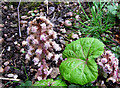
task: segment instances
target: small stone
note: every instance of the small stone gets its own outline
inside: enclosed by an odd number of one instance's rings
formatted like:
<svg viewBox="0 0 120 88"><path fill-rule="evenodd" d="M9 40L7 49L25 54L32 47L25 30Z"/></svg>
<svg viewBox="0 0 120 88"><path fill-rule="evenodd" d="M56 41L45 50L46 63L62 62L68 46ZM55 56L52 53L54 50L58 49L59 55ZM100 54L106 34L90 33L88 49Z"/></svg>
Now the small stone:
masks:
<svg viewBox="0 0 120 88"><path fill-rule="evenodd" d="M9 25L12 27L17 27L17 24L11 24L13 25Z"/></svg>
<svg viewBox="0 0 120 88"><path fill-rule="evenodd" d="M3 73L4 71L4 70L1 66L0 68L0 73Z"/></svg>
<svg viewBox="0 0 120 88"><path fill-rule="evenodd" d="M73 16L73 12L69 12L65 14L67 15L65 16L68 16L72 17Z"/></svg>
<svg viewBox="0 0 120 88"><path fill-rule="evenodd" d="M62 33L66 33L65 27L64 29L60 29L60 30Z"/></svg>
<svg viewBox="0 0 120 88"><path fill-rule="evenodd" d="M10 51L11 49L11 47L9 45L7 51Z"/></svg>
<svg viewBox="0 0 120 88"><path fill-rule="evenodd" d="M20 51L21 53L25 53L24 49L23 47Z"/></svg>
<svg viewBox="0 0 120 88"><path fill-rule="evenodd" d="M50 15L55 11L55 7L49 7L48 11L48 15Z"/></svg>
<svg viewBox="0 0 120 88"><path fill-rule="evenodd" d="M1 27L0 29L0 33L2 31Z"/></svg>
<svg viewBox="0 0 120 88"><path fill-rule="evenodd" d="M38 13L39 11L38 10L34 10L34 13Z"/></svg>
<svg viewBox="0 0 120 88"><path fill-rule="evenodd" d="M20 21L21 24L27 24L27 21L22 21L24 20Z"/></svg>
<svg viewBox="0 0 120 88"><path fill-rule="evenodd" d="M47 5L48 5L48 0L44 0L44 4Z"/></svg>
<svg viewBox="0 0 120 88"><path fill-rule="evenodd" d="M71 21L67 20L66 19L64 23L66 27L67 26L72 26L72 25Z"/></svg>
<svg viewBox="0 0 120 88"><path fill-rule="evenodd" d="M27 45L27 41L23 41L22 43L22 47L23 46Z"/></svg>
<svg viewBox="0 0 120 88"><path fill-rule="evenodd" d="M9 42L13 40L13 38L11 37L9 38L7 38L6 41Z"/></svg>
<svg viewBox="0 0 120 88"><path fill-rule="evenodd" d="M15 35L18 35L18 33L15 33Z"/></svg>
<svg viewBox="0 0 120 88"><path fill-rule="evenodd" d="M27 16L21 16L21 19L27 19Z"/></svg>
<svg viewBox="0 0 120 88"><path fill-rule="evenodd" d="M64 40L60 40L61 43L65 45L66 44Z"/></svg>
<svg viewBox="0 0 120 88"><path fill-rule="evenodd" d="M14 76L14 79L17 79L18 77L18 75L16 73Z"/></svg>
<svg viewBox="0 0 120 88"><path fill-rule="evenodd" d="M16 45L19 43L16 41L13 43Z"/></svg>
<svg viewBox="0 0 120 88"><path fill-rule="evenodd" d="M78 22L80 19L79 15L76 15L75 17Z"/></svg>
<svg viewBox="0 0 120 88"><path fill-rule="evenodd" d="M13 5L11 5L10 8L13 9Z"/></svg>
<svg viewBox="0 0 120 88"><path fill-rule="evenodd" d="M7 66L4 68L4 72L5 70L6 72L9 71L10 67L11 66Z"/></svg>
<svg viewBox="0 0 120 88"><path fill-rule="evenodd" d="M34 13L33 12L33 11L29 11L28 14Z"/></svg>
<svg viewBox="0 0 120 88"><path fill-rule="evenodd" d="M14 14L13 12L13 16L16 17L18 15L16 11Z"/></svg>
<svg viewBox="0 0 120 88"><path fill-rule="evenodd" d="M0 39L0 44L2 44L4 40L1 36Z"/></svg>
<svg viewBox="0 0 120 88"><path fill-rule="evenodd" d="M73 39L77 38L78 39L79 38L77 34L72 33L72 37Z"/></svg>
<svg viewBox="0 0 120 88"><path fill-rule="evenodd" d="M50 74L51 78L56 78L57 75L61 73L59 73L59 68L57 68L53 67L52 72Z"/></svg>
<svg viewBox="0 0 120 88"><path fill-rule="evenodd" d="M6 66L10 63L7 61L3 64Z"/></svg>
<svg viewBox="0 0 120 88"><path fill-rule="evenodd" d="M6 10L9 8L6 6L2 7Z"/></svg>
<svg viewBox="0 0 120 88"><path fill-rule="evenodd" d="M7 19L10 19L10 16L7 16ZM5 23L7 24L7 20Z"/></svg>
<svg viewBox="0 0 120 88"><path fill-rule="evenodd" d="M0 24L0 28L5 26L4 25L4 24Z"/></svg>
<svg viewBox="0 0 120 88"><path fill-rule="evenodd" d="M6 76L10 77L14 77L14 74L9 74Z"/></svg>

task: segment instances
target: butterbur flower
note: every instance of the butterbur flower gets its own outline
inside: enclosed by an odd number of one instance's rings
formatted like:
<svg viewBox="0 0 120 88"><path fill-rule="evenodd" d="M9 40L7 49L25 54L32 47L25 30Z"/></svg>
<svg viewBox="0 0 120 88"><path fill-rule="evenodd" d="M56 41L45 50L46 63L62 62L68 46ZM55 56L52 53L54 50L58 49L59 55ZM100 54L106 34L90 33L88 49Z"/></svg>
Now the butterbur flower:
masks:
<svg viewBox="0 0 120 88"><path fill-rule="evenodd" d="M52 44L53 48L57 51L61 51L62 50L60 46L54 42L52 42Z"/></svg>
<svg viewBox="0 0 120 88"><path fill-rule="evenodd" d="M30 55L28 54L26 54L25 59L30 60Z"/></svg>
<svg viewBox="0 0 120 88"><path fill-rule="evenodd" d="M37 65L39 61L39 58L35 57L34 58L32 61L34 62L34 65Z"/></svg>
<svg viewBox="0 0 120 88"><path fill-rule="evenodd" d="M40 40L46 41L46 37L43 33L40 37Z"/></svg>
<svg viewBox="0 0 120 88"><path fill-rule="evenodd" d="M117 82L115 81L117 80L112 77L111 77L107 79L109 81L110 79L113 83Z"/></svg>
<svg viewBox="0 0 120 88"><path fill-rule="evenodd" d="M102 58L101 61L103 63L107 63L107 59L106 58Z"/></svg>
<svg viewBox="0 0 120 88"><path fill-rule="evenodd" d="M38 54L38 56L42 54L42 49L37 49L35 52L37 56Z"/></svg>
<svg viewBox="0 0 120 88"><path fill-rule="evenodd" d="M118 76L118 68L119 70L118 65L119 61L116 57L115 59L115 54L114 54L109 50L105 51L105 53L101 56L104 57L100 59L99 57L97 60L98 65L102 66L104 71L105 72L109 74L109 78L107 80L109 81L110 80L114 83L118 81L119 77Z"/></svg>
<svg viewBox="0 0 120 88"><path fill-rule="evenodd" d="M55 32L53 32L53 39L57 38L57 33Z"/></svg>
<svg viewBox="0 0 120 88"><path fill-rule="evenodd" d="M48 30L48 34L51 35L53 35L53 30Z"/></svg>
<svg viewBox="0 0 120 88"><path fill-rule="evenodd" d="M38 81L42 80L42 78L43 77L39 76L37 77Z"/></svg>
<svg viewBox="0 0 120 88"><path fill-rule="evenodd" d="M41 26L43 30L46 30L46 25L47 24L43 23L39 25Z"/></svg>
<svg viewBox="0 0 120 88"><path fill-rule="evenodd" d="M28 55L32 56L33 54L31 50L28 50Z"/></svg>
<svg viewBox="0 0 120 88"><path fill-rule="evenodd" d="M47 40L44 44L44 48L47 50L50 46L51 47L49 42Z"/></svg>
<svg viewBox="0 0 120 88"><path fill-rule="evenodd" d="M47 56L46 57L47 60L50 60L53 55L53 54L49 52Z"/></svg>
<svg viewBox="0 0 120 88"><path fill-rule="evenodd" d="M78 35L73 33L72 34L72 38L75 39L75 38L79 39Z"/></svg>
<svg viewBox="0 0 120 88"><path fill-rule="evenodd" d="M60 46L57 44L55 43L57 42L53 42L53 39L57 38L57 34L53 29L53 24L44 16L39 16L41 17L37 17L33 20L29 22L29 27L27 28L28 38L27 36L27 41L29 48L29 49L26 55L26 59L29 59L30 61L30 58L33 58L34 65L36 65L41 68L38 69L38 71L35 76L35 79L42 80L42 79L46 79L49 73L48 72L49 67L49 63L46 63L46 60L53 60L57 62L60 56L59 55L55 55L52 53L50 53L54 50L52 49L55 49L55 51L60 51L62 50Z"/></svg>
<svg viewBox="0 0 120 88"><path fill-rule="evenodd" d="M44 73L44 74L48 74L48 70L47 69L43 69Z"/></svg>
<svg viewBox="0 0 120 88"><path fill-rule="evenodd" d="M33 39L32 43L35 45L40 43L39 42L37 39Z"/></svg>
<svg viewBox="0 0 120 88"><path fill-rule="evenodd" d="M36 27L38 26L32 26L31 31L32 33L36 33L38 28Z"/></svg>
<svg viewBox="0 0 120 88"><path fill-rule="evenodd" d="M54 58L54 62L55 60L57 64L59 57L60 59L60 55L58 54L56 54Z"/></svg>

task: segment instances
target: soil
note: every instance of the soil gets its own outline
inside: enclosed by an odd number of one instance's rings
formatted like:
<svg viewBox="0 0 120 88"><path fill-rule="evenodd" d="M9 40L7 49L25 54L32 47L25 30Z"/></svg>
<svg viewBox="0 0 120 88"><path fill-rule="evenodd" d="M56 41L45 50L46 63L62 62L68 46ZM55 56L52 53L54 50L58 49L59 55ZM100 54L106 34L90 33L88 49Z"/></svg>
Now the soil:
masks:
<svg viewBox="0 0 120 88"><path fill-rule="evenodd" d="M77 39L74 39L70 38L70 40L63 37L61 36L66 36L67 33L71 33L72 30L68 27L65 26L64 21L68 19L69 21L70 19L73 24L71 17L73 16L67 12L71 12L70 10L74 11L78 10L80 11L78 3L72 3L72 2L68 4L64 3L54 3L52 2L48 4L48 15L47 12L47 6L42 2L37 3L21 2L20 8L20 12L19 12L21 21L23 21L27 22L27 24L25 24L21 22L21 37L19 36L18 17L17 9L18 5L18 2L2 2L2 26L3 24L2 31L2 37L4 40L2 43L2 51L3 49L2 56L2 66L3 70L2 77L7 78L11 78L13 77L8 77L8 74L18 75L17 79L20 79L23 83L26 79L30 78L28 79L35 82L34 77L37 71L38 67L39 66L34 65L33 61L31 60L28 62L26 61L25 56L27 52L28 48L28 46L26 45L22 45L23 41L26 41L27 35L28 37L27 33L28 22L32 20L39 14L36 13L42 14L48 18L55 26L54 25L54 30L58 33L59 39L62 38L66 41L69 40L68 43L69 43ZM2 85L4 85L4 87L14 87L20 84L21 83L17 83L7 80L2 80ZM116 40L119 46L120 43L120 40L119 29L117 30L113 29L115 30L112 30L113 34L113 37L115 38L115 42ZM50 64L51 62L51 67L57 67L58 69L60 62L61 64L61 60L59 60L59 64L55 64L55 62L53 61L49 61ZM65 47L65 44L59 43L61 42L57 39L53 41L55 41L61 46L63 46L63 50L60 52L54 52L57 53L62 53ZM111 82L105 83L107 85L105 86L113 87L118 86L116 83L114 84ZM50 78L52 77L55 78L57 77L59 73L56 74L52 73L50 74L53 74L47 77ZM88 5L87 7L86 3L82 3L83 7L87 10L88 10ZM67 32L66 33L62 33L60 29L64 29L65 28ZM97 81L92 84L95 84L95 86L98 81L97 79ZM23 16L28 16L25 18L21 18ZM78 35L80 39L81 36L82 35ZM119 28L119 25L117 25L117 28ZM31 13L30 12L30 11L35 11ZM100 78L98 77L98 79L102 79ZM105 80L104 78L101 80Z"/></svg>

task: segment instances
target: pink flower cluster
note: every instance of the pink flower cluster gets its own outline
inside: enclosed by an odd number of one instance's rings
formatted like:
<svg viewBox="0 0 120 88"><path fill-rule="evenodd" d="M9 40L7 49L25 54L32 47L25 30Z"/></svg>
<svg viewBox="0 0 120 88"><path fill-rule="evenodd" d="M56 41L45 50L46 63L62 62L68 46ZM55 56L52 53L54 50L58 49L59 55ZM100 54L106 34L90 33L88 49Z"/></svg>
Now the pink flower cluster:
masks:
<svg viewBox="0 0 120 88"><path fill-rule="evenodd" d="M46 60L52 60L56 62L57 63L59 58L61 57L61 54L57 54L57 55L53 52L52 52L53 50L57 51L61 51L63 49L54 41L52 40L56 38L57 38L57 34L53 29L53 25L46 17L42 16L38 17L37 16L34 20L29 22L29 26L27 30L28 35L29 35L26 40L28 44L29 48L27 53L26 55L26 59L28 60L32 59L32 60L34 63L34 65L38 65L38 67L40 67L38 70L36 78L38 78L38 80L43 79L45 79L47 76L49 72L49 68L50 69L46 63Z"/></svg>
<svg viewBox="0 0 120 88"><path fill-rule="evenodd" d="M115 59L115 55L109 50L107 50L107 52L106 50L102 56L102 58L98 58L97 61L98 65L100 65L103 69L103 71L109 74L109 76L107 80L108 82L110 80L114 83L118 81L119 77L118 72L119 68L118 67L119 61L116 57Z"/></svg>

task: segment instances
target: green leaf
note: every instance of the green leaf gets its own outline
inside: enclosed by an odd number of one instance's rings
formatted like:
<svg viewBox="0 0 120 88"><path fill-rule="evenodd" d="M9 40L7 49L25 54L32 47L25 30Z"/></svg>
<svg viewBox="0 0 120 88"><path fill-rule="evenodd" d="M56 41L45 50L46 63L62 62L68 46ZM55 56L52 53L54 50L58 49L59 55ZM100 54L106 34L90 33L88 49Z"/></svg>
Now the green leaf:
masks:
<svg viewBox="0 0 120 88"><path fill-rule="evenodd" d="M32 82L30 81L26 81L25 84L25 86L31 86L32 84Z"/></svg>
<svg viewBox="0 0 120 88"><path fill-rule="evenodd" d="M104 44L97 39L93 38L81 38L67 45L67 47L65 47L65 49L63 53L63 58L67 58L67 60L62 62L60 66L60 72L64 79L70 82L71 83L73 83L83 85L89 82L96 80L98 75L98 70L96 62L95 63L94 58L96 58L101 55L103 54L104 48Z"/></svg>
<svg viewBox="0 0 120 88"><path fill-rule="evenodd" d="M52 79L48 79L46 80L42 80L35 82L36 83L32 85L35 86L67 86L67 85L64 81L60 80L55 80L55 81Z"/></svg>

